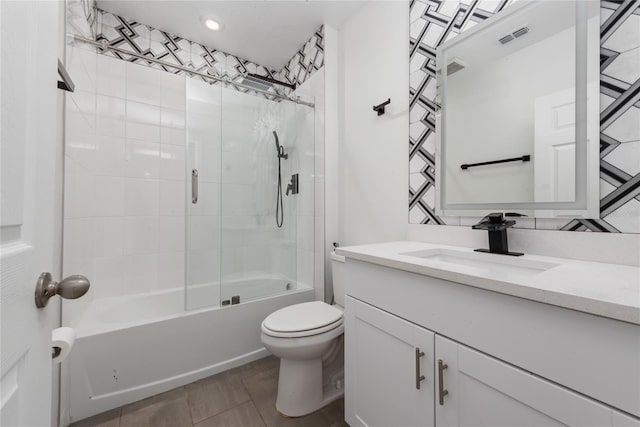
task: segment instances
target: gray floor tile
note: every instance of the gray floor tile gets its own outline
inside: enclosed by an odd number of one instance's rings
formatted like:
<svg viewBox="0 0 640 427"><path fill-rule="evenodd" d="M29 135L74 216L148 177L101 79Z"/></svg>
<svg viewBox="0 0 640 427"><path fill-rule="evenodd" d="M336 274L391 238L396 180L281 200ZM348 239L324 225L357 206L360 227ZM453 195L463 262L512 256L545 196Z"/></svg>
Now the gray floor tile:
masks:
<svg viewBox="0 0 640 427"><path fill-rule="evenodd" d="M260 414L268 427L316 427L343 426L344 421L342 399L330 405L304 417L290 418L278 413L275 407L277 393L278 373L278 369L275 368L244 379L243 382Z"/></svg>
<svg viewBox="0 0 640 427"><path fill-rule="evenodd" d="M242 378L246 378L257 374L263 372L267 371L274 368L278 368L280 363L280 359L274 356L269 356L264 358L263 358L235 368L231 371L239 374Z"/></svg>
<svg viewBox="0 0 640 427"><path fill-rule="evenodd" d="M235 407L203 421L195 425L197 427L265 427L265 425L253 402L249 401Z"/></svg>
<svg viewBox="0 0 640 427"><path fill-rule="evenodd" d="M203 420L227 410L250 400L250 396L242 383L242 378L239 372L232 370L209 377L186 386L187 395L192 417L194 423L198 423Z"/></svg>
<svg viewBox="0 0 640 427"><path fill-rule="evenodd" d="M73 427L190 427L194 424L199 427L348 427L344 420L344 399L339 399L326 407L304 417L290 418L279 414L275 408L278 381L279 359L272 357L267 357L248 364L167 392L73 424Z"/></svg>
<svg viewBox="0 0 640 427"><path fill-rule="evenodd" d="M113 410L99 414L94 416L74 423L69 426L71 427L120 427L120 419L121 407Z"/></svg>
<svg viewBox="0 0 640 427"><path fill-rule="evenodd" d="M181 387L123 407L120 422L120 427L188 427L192 426L192 422L185 389Z"/></svg>
<svg viewBox="0 0 640 427"><path fill-rule="evenodd" d="M341 398L328 405L324 408L322 410L327 416L331 423L327 427L349 427L344 418L344 398Z"/></svg>

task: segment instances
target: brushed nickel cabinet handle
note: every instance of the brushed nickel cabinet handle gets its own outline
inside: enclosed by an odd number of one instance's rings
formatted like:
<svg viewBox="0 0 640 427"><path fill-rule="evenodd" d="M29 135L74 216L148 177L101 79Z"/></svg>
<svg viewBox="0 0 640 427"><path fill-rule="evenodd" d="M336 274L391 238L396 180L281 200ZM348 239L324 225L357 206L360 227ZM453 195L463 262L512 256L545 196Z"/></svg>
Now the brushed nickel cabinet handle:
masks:
<svg viewBox="0 0 640 427"><path fill-rule="evenodd" d="M421 375L420 370L420 358L424 356L426 354L420 350L421 349L417 347L416 349L415 347L415 386L417 390L420 390L421 386L421 381L425 380L426 379L424 375Z"/></svg>
<svg viewBox="0 0 640 427"><path fill-rule="evenodd" d="M438 384L439 392L439 403L440 405L444 405L444 397L449 394L448 390L444 389L444 384L443 371L448 368L448 365L444 363L440 358L438 361L438 366L439 386Z"/></svg>
<svg viewBox="0 0 640 427"><path fill-rule="evenodd" d="M198 170L193 168L192 173L192 204L196 204L198 201Z"/></svg>

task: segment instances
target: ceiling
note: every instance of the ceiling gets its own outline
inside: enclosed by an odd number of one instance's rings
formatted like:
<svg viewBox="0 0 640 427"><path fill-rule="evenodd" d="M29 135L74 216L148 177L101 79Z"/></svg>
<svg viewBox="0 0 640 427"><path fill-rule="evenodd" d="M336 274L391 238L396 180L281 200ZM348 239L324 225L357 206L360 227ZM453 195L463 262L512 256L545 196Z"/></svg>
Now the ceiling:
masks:
<svg viewBox="0 0 640 427"><path fill-rule="evenodd" d="M237 0L233 1L147 0L126 1L118 0L98 0L97 4L99 8L125 17L198 43L232 54L279 71L286 63L314 33L323 23L338 28L364 4L366 0L346 0L334 1L312 0L285 0L281 1L269 0L257 1ZM203 26L200 19L202 15L212 16L223 25L223 30L216 32L212 32Z"/></svg>

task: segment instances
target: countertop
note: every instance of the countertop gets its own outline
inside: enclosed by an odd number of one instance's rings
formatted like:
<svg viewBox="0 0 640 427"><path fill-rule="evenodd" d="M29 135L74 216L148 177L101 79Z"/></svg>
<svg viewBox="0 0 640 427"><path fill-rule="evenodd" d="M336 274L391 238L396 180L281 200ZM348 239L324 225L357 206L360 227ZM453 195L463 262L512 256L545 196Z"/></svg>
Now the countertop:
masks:
<svg viewBox="0 0 640 427"><path fill-rule="evenodd" d="M450 281L487 290L575 310L640 325L640 268L622 265L583 261L526 254L518 259L534 263L550 263L556 266L532 275L520 275L461 265L455 265L404 254L403 253L440 249L473 253L481 260L482 256L491 257L506 257L503 255L474 253L474 249L411 241L394 242L337 248L336 253L352 259Z"/></svg>

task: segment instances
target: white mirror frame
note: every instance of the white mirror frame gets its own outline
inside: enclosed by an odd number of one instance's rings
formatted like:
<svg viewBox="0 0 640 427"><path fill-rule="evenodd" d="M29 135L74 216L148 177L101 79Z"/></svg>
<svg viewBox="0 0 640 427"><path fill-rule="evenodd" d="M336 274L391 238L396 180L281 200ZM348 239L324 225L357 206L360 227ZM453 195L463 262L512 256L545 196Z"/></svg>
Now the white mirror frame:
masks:
<svg viewBox="0 0 640 427"><path fill-rule="evenodd" d="M439 72L447 62L447 51L497 22L507 19L513 15L524 12L542 0L528 1L524 0L515 4L439 46L436 51L437 101L440 105L435 118L435 146L436 186L435 190L436 212L437 216L483 216L490 212L519 212L532 217L547 218L587 218L596 219L600 218L599 175L599 65L600 42L599 19L597 28L588 28L588 21L591 7L599 12L599 0L573 0L576 5L576 109L576 166L575 170L576 196L573 202L490 203L450 204L445 202L445 184L442 172L446 160L444 146L446 139L446 130L440 125L445 122L446 106L446 95L447 82L446 73ZM591 103L588 109L588 75L594 72L598 81L596 93L590 93ZM595 69L589 71L589 66Z"/></svg>

